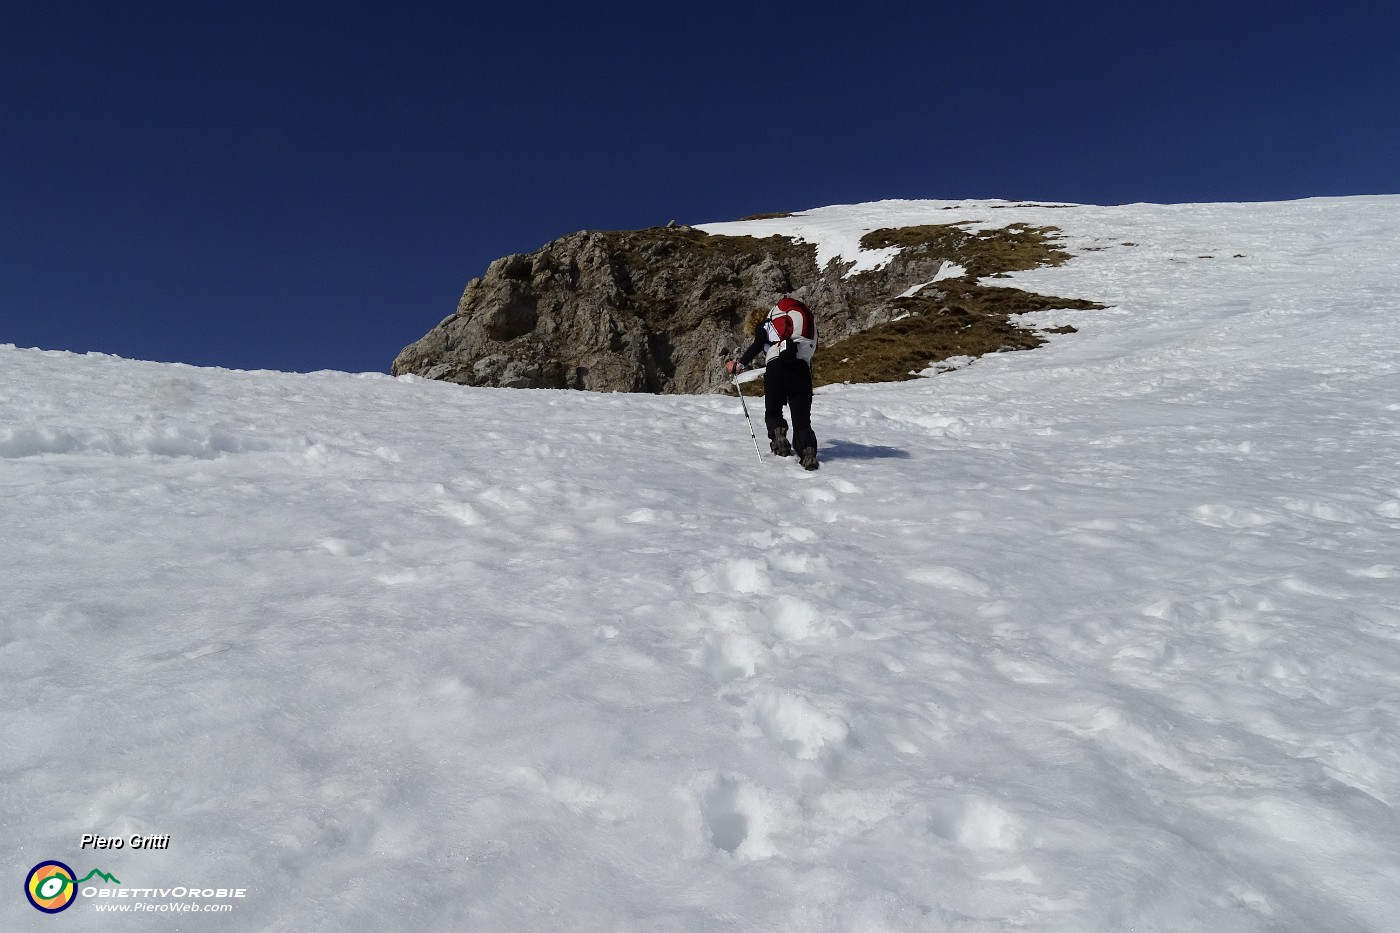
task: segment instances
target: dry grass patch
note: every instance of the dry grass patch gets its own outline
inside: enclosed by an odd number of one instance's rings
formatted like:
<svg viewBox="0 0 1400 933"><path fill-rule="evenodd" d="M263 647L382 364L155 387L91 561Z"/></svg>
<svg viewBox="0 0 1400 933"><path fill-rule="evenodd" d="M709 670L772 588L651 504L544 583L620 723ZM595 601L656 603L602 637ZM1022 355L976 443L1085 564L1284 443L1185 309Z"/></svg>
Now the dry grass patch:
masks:
<svg viewBox="0 0 1400 933"><path fill-rule="evenodd" d="M813 367L814 384L887 382L911 379L938 362L954 357L974 357L997 351L1032 349L1046 342L1042 335L1018 326L1010 320L1013 315L1053 309L1094 310L1105 308L1096 302L1035 294L1018 289L977 285L966 279L948 280L916 297L896 299L895 305L908 316L872 328L821 350ZM1067 332L1062 327L1050 332Z"/></svg>
<svg viewBox="0 0 1400 933"><path fill-rule="evenodd" d="M861 237L860 246L868 250L897 247L915 257L949 261L961 266L974 278L1062 264L1072 257L1057 245L1060 231L1054 226L1034 227L1023 224L1013 224L998 229L982 231L963 229L973 222L922 226L877 229Z"/></svg>

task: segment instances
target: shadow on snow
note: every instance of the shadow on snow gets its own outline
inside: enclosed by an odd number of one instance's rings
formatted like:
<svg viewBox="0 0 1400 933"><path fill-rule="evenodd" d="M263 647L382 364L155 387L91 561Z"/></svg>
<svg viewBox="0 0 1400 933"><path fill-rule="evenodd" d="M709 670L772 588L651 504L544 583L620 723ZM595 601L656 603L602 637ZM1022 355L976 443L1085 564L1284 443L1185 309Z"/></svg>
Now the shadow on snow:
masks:
<svg viewBox="0 0 1400 933"><path fill-rule="evenodd" d="M908 459L910 455L908 451L892 447L873 445L866 445L839 439L828 440L820 451L823 460L850 459L854 460L873 459Z"/></svg>

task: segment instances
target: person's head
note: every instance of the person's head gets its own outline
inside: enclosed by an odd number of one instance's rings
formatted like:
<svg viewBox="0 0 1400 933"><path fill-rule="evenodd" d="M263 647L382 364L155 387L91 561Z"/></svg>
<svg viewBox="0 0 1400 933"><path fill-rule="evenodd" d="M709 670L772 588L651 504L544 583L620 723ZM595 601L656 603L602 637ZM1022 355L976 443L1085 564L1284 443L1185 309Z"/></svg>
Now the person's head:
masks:
<svg viewBox="0 0 1400 933"><path fill-rule="evenodd" d="M769 318L771 308L765 307L755 307L750 311L745 320L743 326L743 332L751 334L756 331L759 326Z"/></svg>

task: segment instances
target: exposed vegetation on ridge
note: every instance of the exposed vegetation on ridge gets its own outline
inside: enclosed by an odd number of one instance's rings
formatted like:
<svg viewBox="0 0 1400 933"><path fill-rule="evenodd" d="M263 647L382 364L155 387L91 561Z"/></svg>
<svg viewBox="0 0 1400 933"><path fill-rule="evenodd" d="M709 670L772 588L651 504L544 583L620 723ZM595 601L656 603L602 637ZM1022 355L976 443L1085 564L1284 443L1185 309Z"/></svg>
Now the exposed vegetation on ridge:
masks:
<svg viewBox="0 0 1400 933"><path fill-rule="evenodd" d="M970 222L957 224L933 225L878 229L864 235L860 242L861 249L871 250L896 247L906 252L906 258L929 258L954 262L965 269L967 275L977 278L1062 264L1072 257L1054 243L1060 231L1054 226L1036 227L1015 223L998 229L981 231L964 229Z"/></svg>
<svg viewBox="0 0 1400 933"><path fill-rule="evenodd" d="M1014 224L995 230L969 231L961 224L878 229L865 235L860 242L863 249L898 248L919 258L940 260L961 266L966 274L923 287L914 296L895 298L891 303L900 316L824 348L813 367L815 384L884 382L911 379L934 364L953 357L974 357L995 351L1031 349L1045 343L1044 336L1013 323L1013 315L1052 309L1099 310L1106 307L1096 302L1035 294L1020 289L980 285L977 279L1063 263L1072 257L1055 243L1058 228ZM1058 328L1055 332L1070 332L1073 328Z"/></svg>
<svg viewBox="0 0 1400 933"><path fill-rule="evenodd" d="M983 286L964 278L946 280L913 297L895 299L894 304L908 315L872 328L824 349L813 368L816 385L847 382L868 383L911 379L934 364L953 357L974 357L996 351L1032 349L1046 342L1039 333L1017 326L1011 319L1012 315L1052 309L1099 310L1106 306L1090 301L1040 295L1013 288ZM1073 327L1055 328L1056 333L1073 332Z"/></svg>

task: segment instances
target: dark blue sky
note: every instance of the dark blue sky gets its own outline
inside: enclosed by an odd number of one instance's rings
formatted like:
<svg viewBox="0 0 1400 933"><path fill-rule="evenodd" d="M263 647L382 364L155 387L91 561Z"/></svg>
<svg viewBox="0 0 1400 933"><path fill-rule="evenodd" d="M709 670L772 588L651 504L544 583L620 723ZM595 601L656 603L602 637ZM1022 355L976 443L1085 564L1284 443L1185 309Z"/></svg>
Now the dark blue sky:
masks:
<svg viewBox="0 0 1400 933"><path fill-rule="evenodd" d="M888 198L1006 197L1092 202L1251 200L1400 192L1400 13L1394 3L847 3L471 3L134 0L0 2L0 342L241 368L377 370L454 308L464 283L499 255L530 250L571 231L734 219L752 213Z"/></svg>

